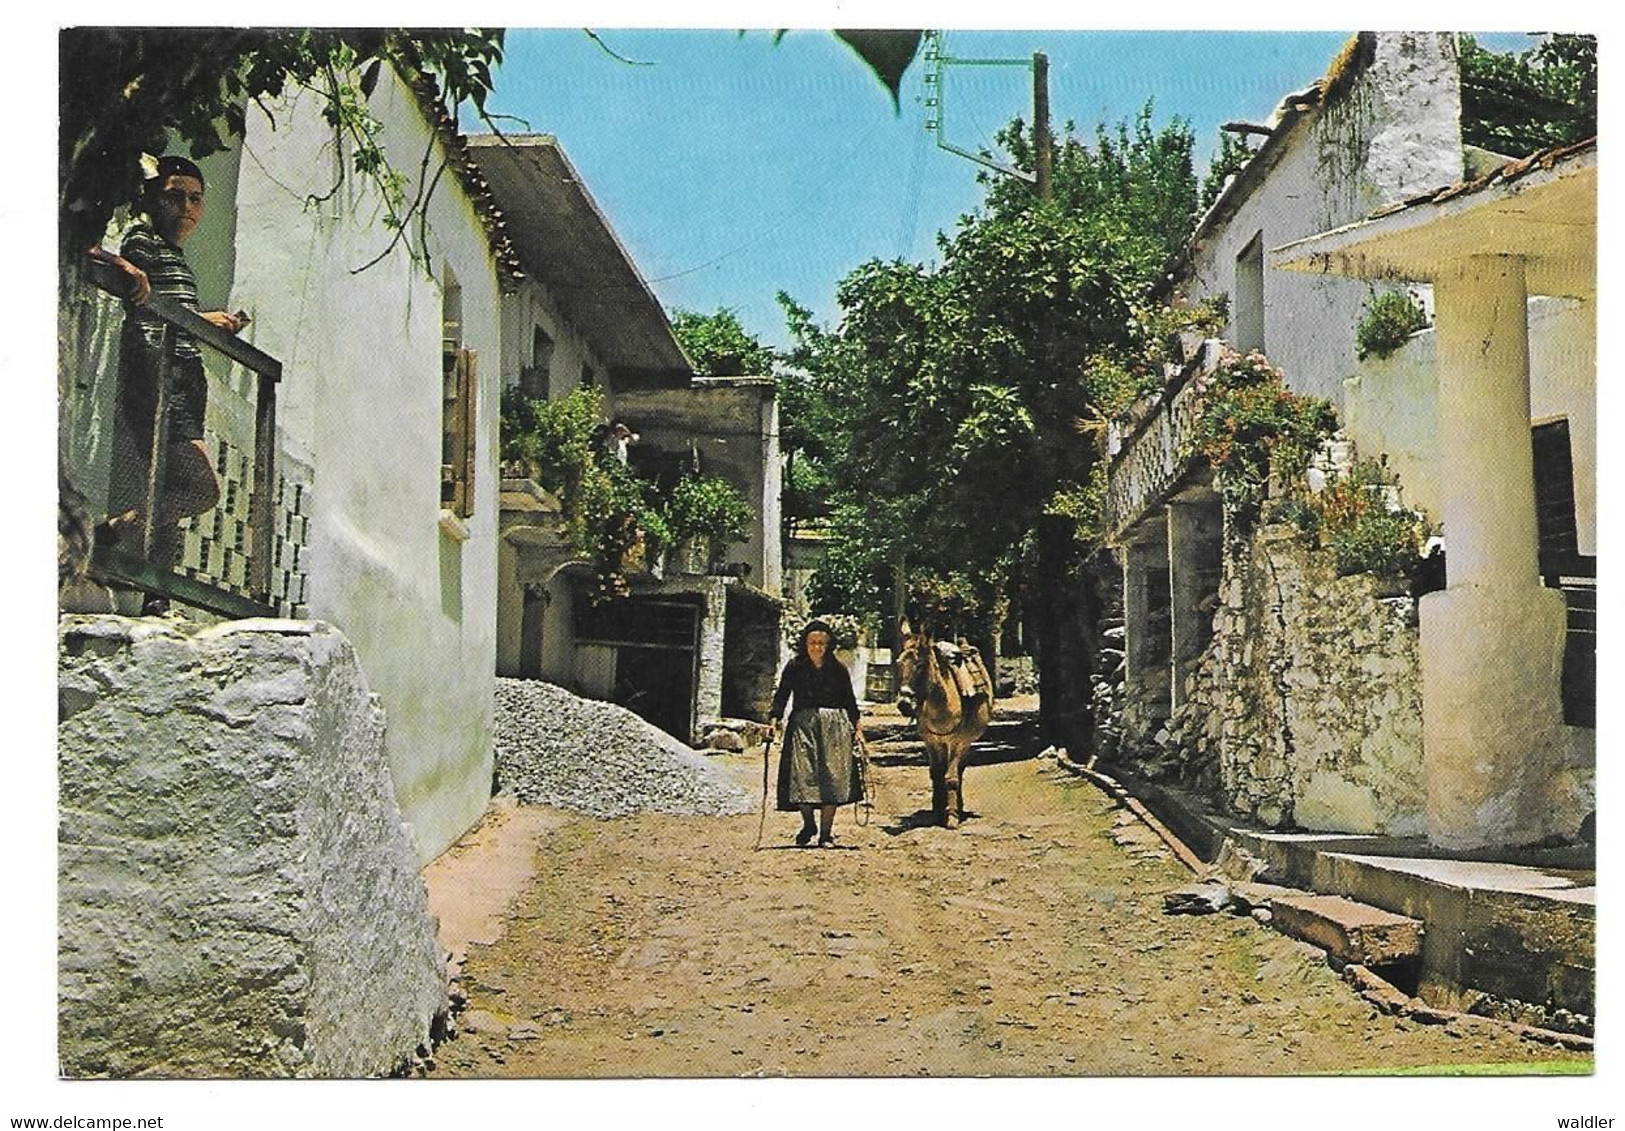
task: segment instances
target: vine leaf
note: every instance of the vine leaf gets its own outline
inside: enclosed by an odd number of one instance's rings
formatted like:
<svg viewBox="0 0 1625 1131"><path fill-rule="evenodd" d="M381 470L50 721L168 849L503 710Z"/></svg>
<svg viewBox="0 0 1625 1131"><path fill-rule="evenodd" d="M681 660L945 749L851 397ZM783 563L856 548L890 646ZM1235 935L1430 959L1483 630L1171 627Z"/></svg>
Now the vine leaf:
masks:
<svg viewBox="0 0 1625 1131"><path fill-rule="evenodd" d="M892 96L894 109L900 113L900 89L902 77L918 52L924 33L919 30L862 30L836 30L835 35L863 59Z"/></svg>

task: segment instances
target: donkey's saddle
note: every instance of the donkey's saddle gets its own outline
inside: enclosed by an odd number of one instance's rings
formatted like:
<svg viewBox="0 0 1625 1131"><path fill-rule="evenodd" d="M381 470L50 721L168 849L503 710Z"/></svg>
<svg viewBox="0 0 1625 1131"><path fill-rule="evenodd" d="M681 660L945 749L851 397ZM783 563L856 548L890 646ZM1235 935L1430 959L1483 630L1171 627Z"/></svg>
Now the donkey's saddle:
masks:
<svg viewBox="0 0 1625 1131"><path fill-rule="evenodd" d="M967 698L982 696L992 697L991 680L977 648L964 642L936 641L934 645L941 663L951 675L961 696Z"/></svg>

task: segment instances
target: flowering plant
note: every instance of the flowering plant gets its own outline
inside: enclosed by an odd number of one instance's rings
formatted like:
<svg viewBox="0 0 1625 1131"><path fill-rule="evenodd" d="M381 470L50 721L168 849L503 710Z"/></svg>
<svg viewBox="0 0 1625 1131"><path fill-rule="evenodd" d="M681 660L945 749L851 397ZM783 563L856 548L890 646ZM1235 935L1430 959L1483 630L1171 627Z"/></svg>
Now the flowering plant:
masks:
<svg viewBox="0 0 1625 1131"><path fill-rule="evenodd" d="M1206 459L1213 471L1213 485L1224 501L1234 534L1245 534L1256 522L1273 474L1279 483L1295 485L1302 479L1316 445L1336 428L1335 411L1327 401L1290 392L1281 373L1258 351L1243 356L1227 350L1213 371L1197 380L1196 390L1202 399L1191 442L1193 453Z"/></svg>
<svg viewBox="0 0 1625 1131"><path fill-rule="evenodd" d="M1396 478L1381 460L1359 460L1346 473L1335 475L1323 490L1312 494L1292 509L1291 517L1314 543L1331 553L1338 576L1367 572L1387 581L1409 583L1422 562L1421 549L1431 529L1425 514L1400 502Z"/></svg>

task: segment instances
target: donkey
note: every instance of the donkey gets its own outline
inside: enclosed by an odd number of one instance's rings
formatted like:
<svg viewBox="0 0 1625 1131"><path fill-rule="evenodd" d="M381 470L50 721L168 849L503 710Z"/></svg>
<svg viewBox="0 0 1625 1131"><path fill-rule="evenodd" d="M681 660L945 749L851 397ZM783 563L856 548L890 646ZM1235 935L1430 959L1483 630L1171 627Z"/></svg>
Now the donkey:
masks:
<svg viewBox="0 0 1625 1131"><path fill-rule="evenodd" d="M898 709L907 717L917 716L918 732L927 749L932 785L932 810L935 823L955 829L963 818L962 767L966 750L986 729L992 717L991 681L978 654L962 660L969 668L969 682L980 690L975 694L967 694L942 653L942 647L931 641L928 631L912 632L906 622L900 626L904 643L897 657L899 684Z"/></svg>

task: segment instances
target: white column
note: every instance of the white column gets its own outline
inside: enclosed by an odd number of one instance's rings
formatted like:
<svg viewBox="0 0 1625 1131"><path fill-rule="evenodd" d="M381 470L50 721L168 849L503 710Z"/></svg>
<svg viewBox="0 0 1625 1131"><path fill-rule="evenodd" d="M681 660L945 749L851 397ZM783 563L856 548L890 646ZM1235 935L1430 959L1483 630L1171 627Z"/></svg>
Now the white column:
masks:
<svg viewBox="0 0 1625 1131"><path fill-rule="evenodd" d="M761 402L760 413L761 450L760 456L764 479L760 510L760 521L762 544L760 573L752 581L759 589L776 596L782 593L784 580L782 536L782 514L783 472L778 405L775 396L768 396Z"/></svg>
<svg viewBox="0 0 1625 1131"><path fill-rule="evenodd" d="M701 580L706 601L699 628L695 706L695 742L707 724L716 723L722 716L722 693L728 597L727 582L722 577L709 577Z"/></svg>
<svg viewBox="0 0 1625 1131"><path fill-rule="evenodd" d="M1515 257L1482 256L1468 259L1435 280L1441 518L1447 550L1448 589L1423 597L1420 609L1428 840L1443 847L1465 848L1530 843L1550 833L1545 791L1562 743L1560 680L1566 614L1562 595L1540 585L1530 429L1527 304L1523 262Z"/></svg>

